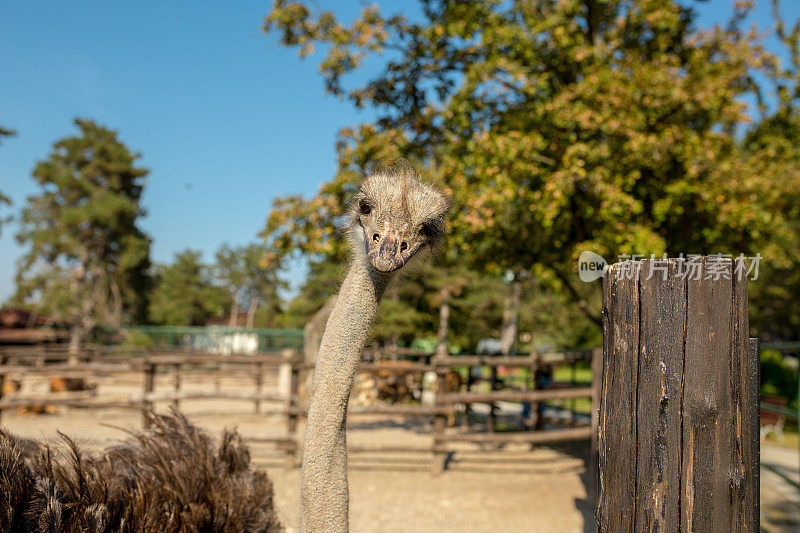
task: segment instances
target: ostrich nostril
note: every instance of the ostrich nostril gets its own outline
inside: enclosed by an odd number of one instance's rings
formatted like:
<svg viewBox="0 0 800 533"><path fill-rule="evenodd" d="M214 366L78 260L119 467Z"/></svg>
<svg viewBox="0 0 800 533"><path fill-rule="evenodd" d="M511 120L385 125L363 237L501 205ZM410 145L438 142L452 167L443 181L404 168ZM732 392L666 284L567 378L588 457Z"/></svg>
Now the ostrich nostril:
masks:
<svg viewBox="0 0 800 533"><path fill-rule="evenodd" d="M408 247L407 243L408 242L405 241L401 242L400 249L401 252L406 250Z"/></svg>
<svg viewBox="0 0 800 533"><path fill-rule="evenodd" d="M375 233L372 238L373 241L375 242L379 242L380 238L380 235L377 233Z"/></svg>

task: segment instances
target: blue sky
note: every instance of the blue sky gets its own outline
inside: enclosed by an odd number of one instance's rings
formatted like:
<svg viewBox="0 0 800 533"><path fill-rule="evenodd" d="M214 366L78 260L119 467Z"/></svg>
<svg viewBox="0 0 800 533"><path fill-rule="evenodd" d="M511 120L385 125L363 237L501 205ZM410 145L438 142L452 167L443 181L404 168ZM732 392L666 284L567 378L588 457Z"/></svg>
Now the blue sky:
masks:
<svg viewBox="0 0 800 533"><path fill-rule="evenodd" d="M119 131L122 140L142 155L141 164L150 169L143 203L149 213L141 225L153 238L152 256L155 262L168 262L176 251L188 248L203 250L206 261L223 242L242 244L255 240L275 195L294 193L311 194L335 172L334 140L338 128L368 120L371 114L325 94L315 59L302 61L259 29L270 0L225 2L0 1L0 125L19 131L0 146L0 190L13 199L12 214L37 190L30 174L36 161L46 157L54 140L75 133L72 117L88 117ZM18 229L14 223L4 225L0 237L0 303L12 293L16 259L23 253L12 237ZM715 0L698 5L703 27L727 19L733 0ZM327 1L312 3L350 17L360 9L360 3ZM383 2L388 7L413 14L418 12L413 1ZM755 19L763 23L769 20L768 0L759 0ZM783 0L788 16L798 16L800 2ZM298 271L289 277L295 281L302 275Z"/></svg>

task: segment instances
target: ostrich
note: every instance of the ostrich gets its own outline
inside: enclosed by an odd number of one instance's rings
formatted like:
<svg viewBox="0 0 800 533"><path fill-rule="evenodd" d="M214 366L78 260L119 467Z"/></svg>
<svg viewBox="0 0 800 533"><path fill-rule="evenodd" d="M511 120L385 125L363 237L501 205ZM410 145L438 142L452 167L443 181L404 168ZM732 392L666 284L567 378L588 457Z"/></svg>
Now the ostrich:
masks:
<svg viewBox="0 0 800 533"><path fill-rule="evenodd" d="M445 195L432 186L423 182L419 174L406 163L379 168L364 179L349 208L347 232L352 250L351 264L327 323L316 361L316 368L308 414L302 468L301 507L302 530L306 533L348 532L348 496L346 438L346 413L353 380L370 327L374 321L381 297L397 271L412 259L437 246L444 234L446 214L449 202Z"/></svg>
<svg viewBox="0 0 800 533"><path fill-rule="evenodd" d="M62 434L63 445L55 447L15 437L0 427L0 531L65 531L123 532L144 531L234 531L270 533L282 530L273 506L273 487L265 472L253 469L250 464L250 454L243 440L236 432L226 431L216 443L206 432L193 425L181 414L174 412L171 416L147 413L152 429L132 434L128 441L105 449L101 454L83 452L74 441Z"/></svg>

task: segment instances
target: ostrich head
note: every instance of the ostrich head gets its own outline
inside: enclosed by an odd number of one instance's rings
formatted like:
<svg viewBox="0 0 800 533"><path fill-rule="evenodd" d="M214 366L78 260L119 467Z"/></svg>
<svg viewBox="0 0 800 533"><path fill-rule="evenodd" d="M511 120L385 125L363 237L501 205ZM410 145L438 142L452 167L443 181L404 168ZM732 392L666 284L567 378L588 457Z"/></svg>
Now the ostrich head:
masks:
<svg viewBox="0 0 800 533"><path fill-rule="evenodd" d="M413 257L424 250L434 248L440 244L445 233L445 215L449 206L449 200L442 192L424 182L416 171L407 164L396 164L392 166L378 168L364 179L350 207L350 234L357 247L362 246L371 265L377 270L385 273L400 269Z"/></svg>

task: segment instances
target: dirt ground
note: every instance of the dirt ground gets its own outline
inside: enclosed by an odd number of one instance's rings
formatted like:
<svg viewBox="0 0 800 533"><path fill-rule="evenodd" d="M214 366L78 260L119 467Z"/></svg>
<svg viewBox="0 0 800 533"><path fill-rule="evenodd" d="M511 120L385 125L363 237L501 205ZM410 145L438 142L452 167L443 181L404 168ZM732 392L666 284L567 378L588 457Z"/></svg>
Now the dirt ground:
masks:
<svg viewBox="0 0 800 533"><path fill-rule="evenodd" d="M507 446L501 450L464 444L453 456L445 473L432 475L428 453L357 453L350 456L351 528L352 532L570 532L595 531L591 505L587 500L585 458L588 453L588 443L575 443L530 449L527 445ZM11 411L3 413L2 424L15 434L30 438L56 440L58 430L83 441L87 448L97 448L126 437L119 428L137 429L141 427L141 415L128 411L59 408L58 413L49 415L22 414ZM203 400L187 402L181 408L196 424L217 435L224 427L236 427L245 438L283 434L286 425L280 416L254 415L253 403L235 400ZM299 468L287 468L286 456L270 444L251 444L253 463L267 470L274 484L278 514L287 531L299 531ZM422 447L430 443L430 422L424 419L405 421L401 418L375 417L355 420L349 424L348 441L355 445L417 444ZM771 475L762 475L762 511L774 508L777 501L781 508L780 521L766 531L791 531L785 528L799 508L795 502L786 503L787 491L777 486ZM141 376L133 374L101 380L98 391L104 398L141 396ZM183 390L203 390L211 386L206 376L184 376ZM249 390L251 381L240 378L225 378L221 390ZM31 380L23 385L23 394L42 394L47 384ZM167 376L158 376L156 391L169 391L173 386ZM265 391L277 384L266 382ZM166 412L167 403L156 408Z"/></svg>

